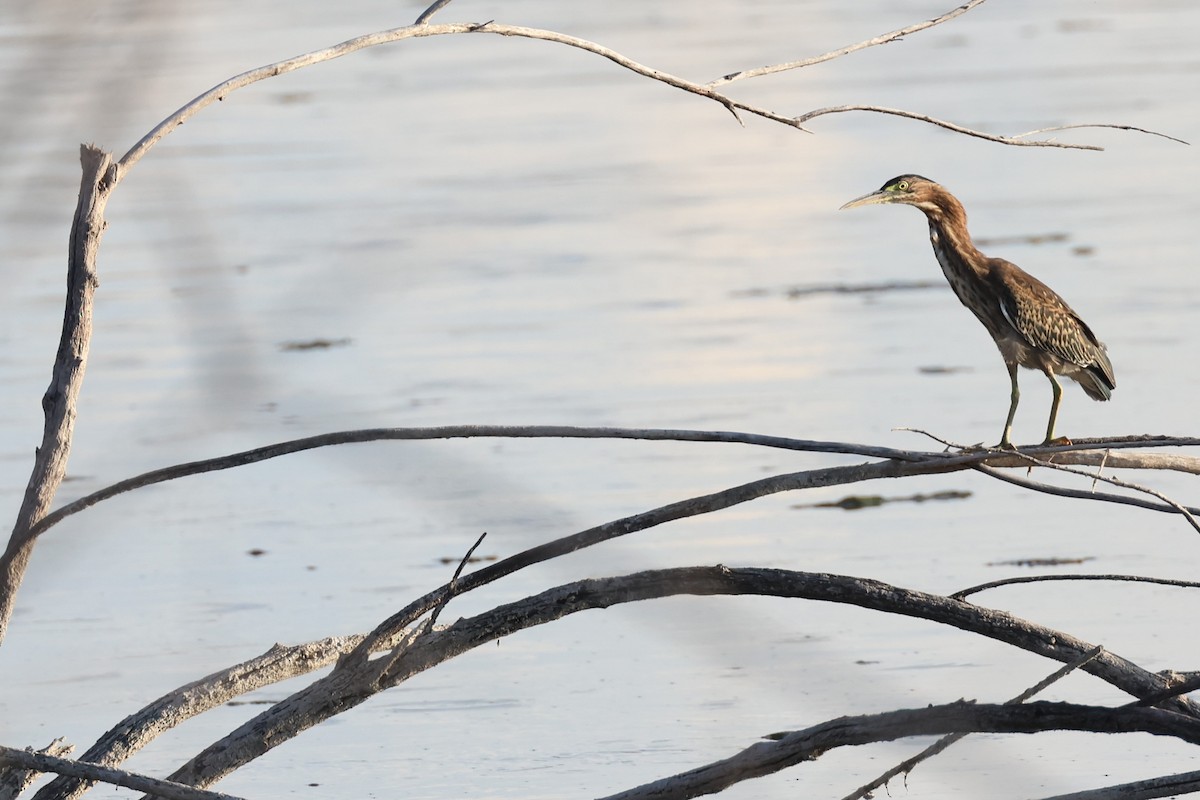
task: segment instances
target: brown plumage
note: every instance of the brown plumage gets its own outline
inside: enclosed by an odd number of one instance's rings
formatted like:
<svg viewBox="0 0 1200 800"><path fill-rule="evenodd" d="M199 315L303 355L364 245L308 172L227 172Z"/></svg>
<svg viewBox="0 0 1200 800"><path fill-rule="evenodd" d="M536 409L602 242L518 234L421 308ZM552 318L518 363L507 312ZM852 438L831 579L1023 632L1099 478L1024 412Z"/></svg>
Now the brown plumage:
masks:
<svg viewBox="0 0 1200 800"><path fill-rule="evenodd" d="M1011 382L1010 406L1000 445L1011 448L1011 427L1019 399L1017 365L1042 371L1052 383L1053 399L1045 441L1052 442L1063 389L1054 375L1064 375L1076 381L1093 400L1108 400L1117 384L1106 349L1083 320L1049 287L1007 260L987 257L974 246L968 232L966 214L960 202L941 185L919 175L903 175L889 181L879 190L843 205L843 209L873 204L899 203L917 207L927 216L933 250L950 285L963 304L974 313L991 334L1007 366Z"/></svg>

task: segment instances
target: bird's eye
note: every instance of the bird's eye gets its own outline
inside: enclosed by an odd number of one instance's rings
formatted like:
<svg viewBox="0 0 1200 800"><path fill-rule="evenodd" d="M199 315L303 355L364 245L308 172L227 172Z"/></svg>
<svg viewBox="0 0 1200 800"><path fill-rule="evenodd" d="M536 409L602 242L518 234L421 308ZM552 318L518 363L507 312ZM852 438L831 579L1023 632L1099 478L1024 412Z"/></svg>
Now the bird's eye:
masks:
<svg viewBox="0 0 1200 800"><path fill-rule="evenodd" d="M900 181L897 185L897 189L901 191L907 191L910 185L908 181Z"/></svg>

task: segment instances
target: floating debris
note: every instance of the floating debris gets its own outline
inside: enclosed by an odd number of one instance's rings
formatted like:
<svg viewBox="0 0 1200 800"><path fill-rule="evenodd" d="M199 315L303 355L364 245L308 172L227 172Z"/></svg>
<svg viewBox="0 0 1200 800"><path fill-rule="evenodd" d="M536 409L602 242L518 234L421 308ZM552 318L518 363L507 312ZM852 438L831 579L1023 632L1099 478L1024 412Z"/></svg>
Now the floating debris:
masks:
<svg viewBox="0 0 1200 800"><path fill-rule="evenodd" d="M1062 232L1054 232L1042 234L1029 234L976 239L974 243L979 247L987 247L997 245L1022 244L1035 245L1065 242L1069 240L1069 234Z"/></svg>
<svg viewBox="0 0 1200 800"><path fill-rule="evenodd" d="M895 497L886 497L879 495L851 495L834 502L791 505L793 509L814 508L840 508L846 510L857 510L870 507L874 507L893 502L917 502L965 499L970 497L973 493L966 491L949 490L938 492Z"/></svg>
<svg viewBox="0 0 1200 800"><path fill-rule="evenodd" d="M968 372L972 372L974 368L967 366L943 366L931 365L918 367L918 372L922 374L951 374Z"/></svg>
<svg viewBox="0 0 1200 800"><path fill-rule="evenodd" d="M485 555L481 556L472 556L466 560L470 564L485 562L492 562L497 560L499 556L493 555ZM458 564L462 561L461 557L441 557L437 560L444 565Z"/></svg>
<svg viewBox="0 0 1200 800"><path fill-rule="evenodd" d="M912 281L897 281L869 284L829 284L809 286L795 286L787 288L785 292L787 299L793 299L822 294L871 294L894 291L906 291L936 289L946 288L946 284L942 281L928 280L914 280Z"/></svg>
<svg viewBox="0 0 1200 800"><path fill-rule="evenodd" d="M1048 558L1035 558L1021 559L993 562L988 562L985 566L1008 566L1031 567L1042 567L1081 564L1095 559L1095 557L1052 557Z"/></svg>
<svg viewBox="0 0 1200 800"><path fill-rule="evenodd" d="M312 350L347 346L352 343L352 339L348 338L334 339L317 338L303 341L292 341L284 342L279 345L279 350L287 352L305 351Z"/></svg>
<svg viewBox="0 0 1200 800"><path fill-rule="evenodd" d="M895 281L880 283L856 284L821 284L806 286L793 286L780 289L771 289L762 287L733 291L731 297L762 297L780 294L789 299L794 299L823 294L869 294L893 291L904 291L949 288L944 281L932 280L915 280L911 281Z"/></svg>

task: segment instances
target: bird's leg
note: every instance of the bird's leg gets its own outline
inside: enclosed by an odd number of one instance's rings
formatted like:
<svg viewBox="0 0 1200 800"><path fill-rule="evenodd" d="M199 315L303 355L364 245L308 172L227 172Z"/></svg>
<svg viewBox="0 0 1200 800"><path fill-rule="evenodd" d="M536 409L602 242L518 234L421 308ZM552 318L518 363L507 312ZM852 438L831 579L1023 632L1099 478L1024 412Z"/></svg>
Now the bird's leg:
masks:
<svg viewBox="0 0 1200 800"><path fill-rule="evenodd" d="M1020 396L1017 374L1018 366L1016 362L1006 362L1011 382L1011 401L1001 441L999 444L999 448L1015 449L1011 441L1011 431Z"/></svg>
<svg viewBox="0 0 1200 800"><path fill-rule="evenodd" d="M1052 403L1044 445L1054 443L1054 430L1063 392L1061 385L1052 372L1046 369L1045 373L1052 385L1053 396Z"/></svg>

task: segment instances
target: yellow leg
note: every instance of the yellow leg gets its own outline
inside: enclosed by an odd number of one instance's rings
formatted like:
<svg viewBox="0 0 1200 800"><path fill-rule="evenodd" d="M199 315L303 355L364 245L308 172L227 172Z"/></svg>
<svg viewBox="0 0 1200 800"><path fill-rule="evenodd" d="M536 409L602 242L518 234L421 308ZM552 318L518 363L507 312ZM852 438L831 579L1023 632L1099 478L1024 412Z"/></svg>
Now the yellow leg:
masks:
<svg viewBox="0 0 1200 800"><path fill-rule="evenodd" d="M998 447L1011 449L1015 447L1011 444L1011 431L1020 396L1017 374L1018 367L1015 362L1011 363L1005 362L1010 376L1011 386L1010 405L1001 441Z"/></svg>
<svg viewBox="0 0 1200 800"><path fill-rule="evenodd" d="M1054 430L1063 392L1062 388L1053 373L1046 371L1045 374L1052 384L1053 396L1052 405L1044 444L1050 444L1054 439Z"/></svg>

